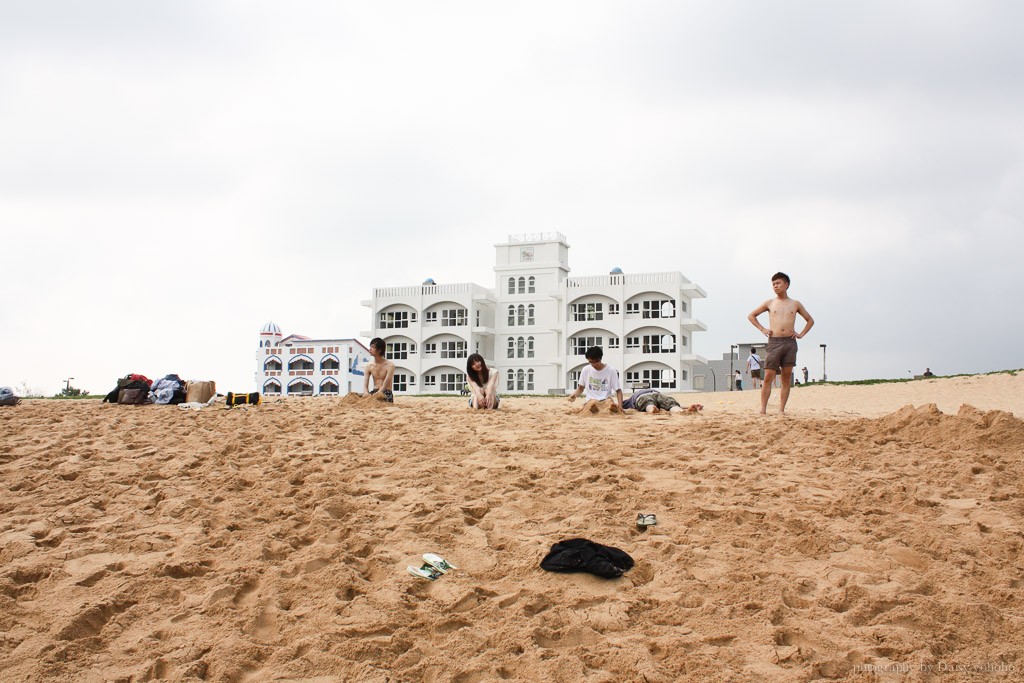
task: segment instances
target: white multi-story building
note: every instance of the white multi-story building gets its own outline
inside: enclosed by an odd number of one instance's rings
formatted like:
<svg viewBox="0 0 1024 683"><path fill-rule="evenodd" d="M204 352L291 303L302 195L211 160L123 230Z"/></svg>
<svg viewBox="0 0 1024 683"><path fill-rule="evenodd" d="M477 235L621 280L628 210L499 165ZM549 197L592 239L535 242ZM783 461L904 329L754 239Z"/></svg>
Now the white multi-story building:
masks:
<svg viewBox="0 0 1024 683"><path fill-rule="evenodd" d="M257 358L256 383L260 393L267 396L289 395L293 396L338 395L362 391L364 374L363 369L370 359L368 350L360 341L353 339L318 340L295 334L284 337L276 323L270 322L261 328Z"/></svg>
<svg viewBox="0 0 1024 683"><path fill-rule="evenodd" d="M629 275L616 268L607 275L569 278L568 243L561 233L510 235L506 243L496 245L495 286L492 290L473 283L439 285L429 278L422 285L373 289L373 298L362 303L373 310L372 330L359 333L363 336L384 338L388 358L396 363L394 390L410 394L459 392L464 386L466 357L477 352L501 372L499 390L503 393L560 393L574 386L586 362L583 354L590 346L602 346L605 362L619 370L624 385L657 387L677 391L692 391L692 365L705 360L692 352L692 333L707 330L704 324L691 316L693 299L706 297L704 290L677 272Z"/></svg>

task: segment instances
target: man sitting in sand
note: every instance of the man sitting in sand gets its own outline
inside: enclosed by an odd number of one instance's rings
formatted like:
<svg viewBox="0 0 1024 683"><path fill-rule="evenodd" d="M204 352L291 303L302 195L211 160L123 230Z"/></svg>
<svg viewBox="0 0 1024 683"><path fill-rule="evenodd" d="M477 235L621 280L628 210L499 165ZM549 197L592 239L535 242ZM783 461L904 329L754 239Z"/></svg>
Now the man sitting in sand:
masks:
<svg viewBox="0 0 1024 683"><path fill-rule="evenodd" d="M691 404L688 409L683 409L676 399L660 392L656 389L641 389L633 393L621 406L625 409L634 409L638 412L644 412L652 414L667 410L670 414L687 413L697 413L704 407L699 404Z"/></svg>
<svg viewBox="0 0 1024 683"><path fill-rule="evenodd" d="M748 320L769 338L766 354L764 382L762 386L760 413L765 414L773 383L777 373L781 372L780 414L784 414L792 382L793 369L796 365L797 345L796 340L804 337L815 323L801 302L788 297L790 278L785 273L779 272L772 276L772 287L776 297L764 303L748 315ZM795 320L798 313L806 322L804 329L798 334L795 330ZM758 320L758 315L768 311L770 329L764 328Z"/></svg>
<svg viewBox="0 0 1024 683"><path fill-rule="evenodd" d="M608 400L612 401L608 412L622 413L623 397L618 372L610 366L602 363L603 351L601 347L593 346L586 351L585 356L589 365L582 370L578 387L569 397L569 402L574 402L580 394L585 393L587 400L582 410L589 410L594 413L599 412L601 404ZM611 398L614 391L615 399Z"/></svg>
<svg viewBox="0 0 1024 683"><path fill-rule="evenodd" d="M394 403L392 385L395 367L393 363L385 358L385 342L379 337L371 340L369 349L372 359L366 369L364 377L364 397L380 393L379 399L390 403ZM371 391L369 387L371 376L374 383L374 387Z"/></svg>

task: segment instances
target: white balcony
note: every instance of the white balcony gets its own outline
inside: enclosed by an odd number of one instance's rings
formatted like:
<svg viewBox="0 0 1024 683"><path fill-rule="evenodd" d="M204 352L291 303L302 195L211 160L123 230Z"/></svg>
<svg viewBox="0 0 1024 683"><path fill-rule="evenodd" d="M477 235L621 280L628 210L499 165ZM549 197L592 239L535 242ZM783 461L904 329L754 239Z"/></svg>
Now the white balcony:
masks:
<svg viewBox="0 0 1024 683"><path fill-rule="evenodd" d="M693 318L686 318L679 321L682 329L692 332L699 331L707 331L707 326L702 322Z"/></svg>

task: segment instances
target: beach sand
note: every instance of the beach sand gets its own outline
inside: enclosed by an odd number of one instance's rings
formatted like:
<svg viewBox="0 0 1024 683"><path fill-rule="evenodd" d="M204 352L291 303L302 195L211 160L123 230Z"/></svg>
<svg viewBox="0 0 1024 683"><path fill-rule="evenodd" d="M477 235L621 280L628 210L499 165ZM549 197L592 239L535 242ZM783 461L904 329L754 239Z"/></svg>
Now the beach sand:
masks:
<svg viewBox="0 0 1024 683"><path fill-rule="evenodd" d="M462 398L397 398L395 406L348 397L278 400L256 407L184 411L172 406L119 406L90 401L29 400L0 412L0 676L4 681L589 681L1018 680L1024 665L1024 373L856 387L807 386L794 389L786 417L777 416L777 389L767 417L758 417L756 391L679 395L680 402L704 404L700 415L581 414L564 399L506 397L500 411L469 413ZM544 572L538 564L554 542L578 536L628 551L637 564L620 579ZM433 583L407 574L425 552L438 553L459 567ZM659 525L642 532L634 524L637 512L656 513Z"/></svg>

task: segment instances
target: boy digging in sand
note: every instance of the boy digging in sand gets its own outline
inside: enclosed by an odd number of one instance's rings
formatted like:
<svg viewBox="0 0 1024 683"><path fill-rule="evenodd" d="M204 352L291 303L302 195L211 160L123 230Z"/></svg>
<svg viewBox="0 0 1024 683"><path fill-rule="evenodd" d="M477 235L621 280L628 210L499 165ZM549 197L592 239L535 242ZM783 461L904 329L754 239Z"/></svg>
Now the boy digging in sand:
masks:
<svg viewBox="0 0 1024 683"><path fill-rule="evenodd" d="M364 380L364 396L371 396L380 393L379 399L390 403L394 403L392 388L393 377L395 368L394 363L385 359L385 342L380 338L373 338L370 343L370 351L372 360L366 369ZM369 390L369 384L372 376L374 383L374 390Z"/></svg>
<svg viewBox="0 0 1024 683"><path fill-rule="evenodd" d="M791 387L793 369L796 364L797 344L796 340L804 337L814 324L814 320L801 303L788 297L790 278L785 273L779 272L772 276L772 287L776 297L765 302L748 315L748 320L757 328L768 337L763 384L761 388L761 402L760 413L765 415L773 381L781 369L780 414L784 414ZM798 334L795 330L795 320L798 313L806 322L804 329ZM768 311L770 330L763 327L757 317Z"/></svg>
<svg viewBox="0 0 1024 683"><path fill-rule="evenodd" d="M590 365L582 370L577 389L567 398L572 403L581 393L585 393L587 400L582 410L589 410L594 413L599 412L601 404L607 400L612 400L609 412L622 414L623 396L617 371L602 362L603 354L601 347L594 346L588 349L584 355ZM612 399L613 391L616 398Z"/></svg>

